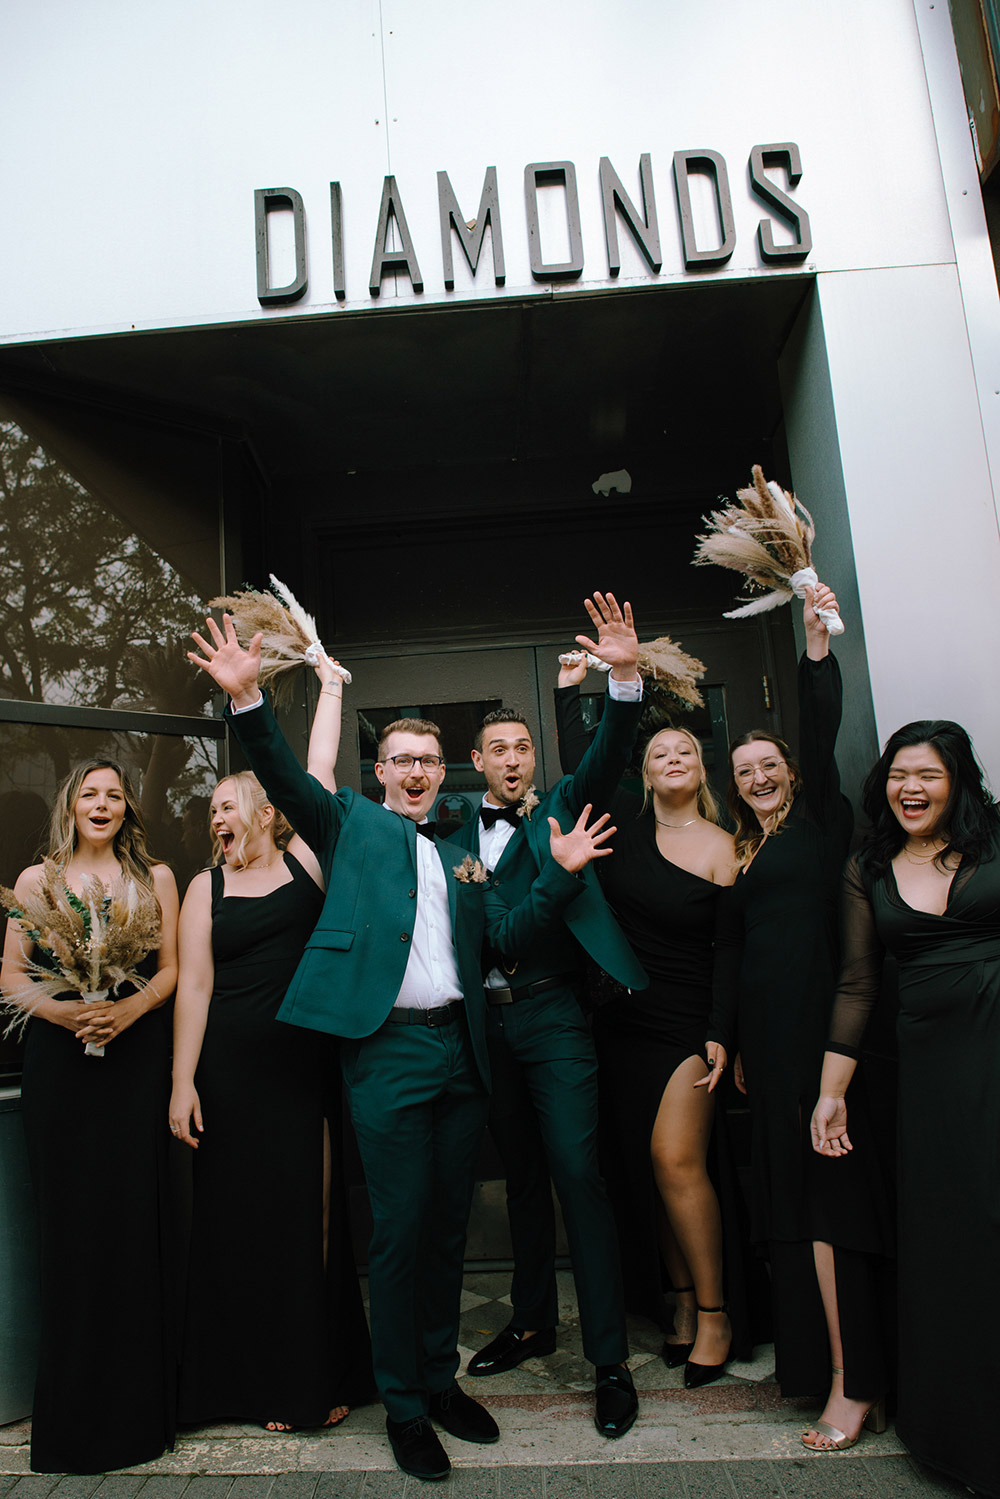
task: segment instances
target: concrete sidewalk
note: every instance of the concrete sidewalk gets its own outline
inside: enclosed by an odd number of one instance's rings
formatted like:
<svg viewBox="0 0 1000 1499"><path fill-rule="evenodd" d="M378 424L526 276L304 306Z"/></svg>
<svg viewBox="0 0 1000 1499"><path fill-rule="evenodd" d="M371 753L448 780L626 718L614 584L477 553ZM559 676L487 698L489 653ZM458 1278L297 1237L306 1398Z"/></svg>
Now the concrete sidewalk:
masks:
<svg viewBox="0 0 1000 1499"><path fill-rule="evenodd" d="M491 1379L462 1379L463 1387L493 1410L502 1430L497 1445L479 1448L443 1437L455 1468L451 1479L429 1491L467 1495L471 1499L669 1499L798 1498L826 1494L866 1499L966 1494L966 1489L928 1474L906 1456L892 1429L879 1437L866 1433L856 1447L843 1454L809 1454L798 1435L819 1410L813 1401L783 1401L773 1380L772 1348L759 1348L753 1364L732 1364L723 1380L695 1392L683 1389L683 1370L667 1370L658 1356L662 1336L648 1322L631 1322L631 1366L640 1395L640 1417L630 1433L613 1444L599 1436L592 1423L592 1369L582 1358L571 1275L560 1271L561 1325L557 1353ZM137 1499L257 1499L399 1499L427 1492L428 1487L397 1472L386 1440L381 1406L358 1409L338 1429L273 1436L254 1426L216 1426L182 1432L174 1452L108 1480L28 1476L28 1422L0 1428L1 1499ZM506 1274L469 1274L463 1298L463 1362L510 1319Z"/></svg>

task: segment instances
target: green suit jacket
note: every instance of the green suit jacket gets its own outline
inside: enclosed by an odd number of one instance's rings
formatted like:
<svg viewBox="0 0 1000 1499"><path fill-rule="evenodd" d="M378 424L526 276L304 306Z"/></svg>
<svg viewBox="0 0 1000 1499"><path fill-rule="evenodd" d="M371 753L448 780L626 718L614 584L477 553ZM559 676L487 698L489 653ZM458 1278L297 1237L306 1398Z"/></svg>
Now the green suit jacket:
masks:
<svg viewBox="0 0 1000 1499"><path fill-rule="evenodd" d="M550 857L548 816L554 817L564 832L572 828L584 806L591 802L596 816L606 810L630 759L643 704L614 700L609 694L598 730L576 773L564 777L542 797L529 818L525 815L509 840L493 874L493 893L513 908L523 901ZM581 947L608 973L633 990L648 987L648 979L608 907L591 863L583 872L584 891L565 910L561 921L550 924L529 942L522 925L517 946L509 945L510 927L500 922L490 937L513 984L525 984L581 968ZM478 814L450 840L478 856L480 823ZM487 955L486 966L492 968L494 955Z"/></svg>
<svg viewBox="0 0 1000 1499"><path fill-rule="evenodd" d="M318 857L327 887L322 911L279 1012L279 1020L348 1038L368 1037L384 1023L401 988L414 929L417 889L416 824L410 819L392 812L345 788L332 795L302 768L286 742L266 700L259 708L235 715L227 708L226 716L266 794ZM459 882L453 871L462 861L453 842L434 839L447 879L452 934L474 1053L485 1086L489 1085L481 963L484 936L514 952L532 941L543 926L558 923L568 904L585 891L584 882L549 859L541 877L527 890L517 909L495 896L488 885Z"/></svg>

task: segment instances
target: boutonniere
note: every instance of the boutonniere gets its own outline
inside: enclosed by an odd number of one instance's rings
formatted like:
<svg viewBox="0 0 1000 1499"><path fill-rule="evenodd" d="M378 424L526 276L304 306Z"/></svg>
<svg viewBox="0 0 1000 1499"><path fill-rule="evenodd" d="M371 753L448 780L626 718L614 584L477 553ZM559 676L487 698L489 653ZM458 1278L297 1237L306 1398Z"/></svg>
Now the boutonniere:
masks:
<svg viewBox="0 0 1000 1499"><path fill-rule="evenodd" d="M454 877L461 883L468 883L485 884L490 880L486 867L479 859L473 859L471 855L467 855L461 864L453 868Z"/></svg>
<svg viewBox="0 0 1000 1499"><path fill-rule="evenodd" d="M532 811L539 805L539 798L536 793L534 786L530 786L517 807L517 815L524 818L525 816L530 823Z"/></svg>

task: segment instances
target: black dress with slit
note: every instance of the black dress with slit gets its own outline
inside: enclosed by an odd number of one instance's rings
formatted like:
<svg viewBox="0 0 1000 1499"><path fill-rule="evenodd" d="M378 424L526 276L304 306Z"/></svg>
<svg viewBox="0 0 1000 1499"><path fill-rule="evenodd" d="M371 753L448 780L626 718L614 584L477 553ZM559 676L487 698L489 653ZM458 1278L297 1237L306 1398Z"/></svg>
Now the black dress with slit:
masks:
<svg viewBox="0 0 1000 1499"><path fill-rule="evenodd" d="M673 1319L663 1297L663 1274L657 1235L657 1193L650 1157L650 1139L664 1092L676 1068L693 1055L705 1060L708 1039L730 1047L724 1021L713 1013L712 980L714 930L722 888L672 863L658 849L654 816L647 812L615 835L613 855L598 865L604 891L621 927L651 981L646 991L628 992L599 1008L594 1015L594 1036L598 1053L603 1165L618 1227L627 1307L669 1329ZM716 1117L709 1154L709 1171L718 1194L723 1225L724 1277L733 1330L735 1357L750 1358L752 1343L743 1252L746 1228L721 1109Z"/></svg>
<svg viewBox="0 0 1000 1499"><path fill-rule="evenodd" d="M322 892L294 857L283 855L290 880L262 897L225 896L222 868L212 870L214 986L196 1080L205 1127L195 1156L191 1256L181 1371L179 1418L187 1424L234 1420L320 1426L334 1406L362 1404L373 1396L369 1340L351 1248L341 1157L339 1077L335 1040L276 1021L276 1014L322 905ZM324 1266L324 1116L329 1118L333 1167L329 1198L328 1250Z"/></svg>
<svg viewBox="0 0 1000 1499"><path fill-rule="evenodd" d="M834 1245L845 1362L845 1391L852 1399L879 1395L890 1380L893 1299L889 1265L894 1237L887 1179L892 1169L877 1145L861 1077L855 1115L860 1147L846 1163L819 1157L811 1147L810 1120L817 1098L839 962L839 900L841 875L853 827L852 809L840 790L834 750L841 717L842 683L834 656L815 662L803 656L799 669L800 761L803 783L779 832L765 840L749 867L738 876L722 905L715 976L721 1003L736 1005L738 1042L751 1110L751 1187L752 1237L770 1259L777 1375L784 1396L814 1395L830 1386L830 1353L812 1246L815 1240Z"/></svg>
<svg viewBox="0 0 1000 1499"><path fill-rule="evenodd" d="M898 1114L899 1363L897 1433L917 1457L985 1495L1000 1496L1000 1470L994 1433L1000 1312L995 1286L1000 1251L1000 832L993 833L989 858L977 864L963 861L953 880L943 916L915 910L901 898L891 869L881 877L865 876L862 861L852 858L845 875L845 961L831 1026L830 1049L856 1058L877 996L884 955L894 955L898 968L899 1109ZM859 1149L855 1134L855 1082L847 1093L848 1131L855 1151L830 1166L845 1165Z"/></svg>
<svg viewBox="0 0 1000 1499"><path fill-rule="evenodd" d="M90 1057L72 1031L38 1018L29 1022L23 1066L22 1101L25 1136L36 1202L40 1256L40 1344L31 1433L31 1468L37 1472L99 1473L152 1460L173 1444L176 1364L170 1272L167 1109L170 1091L169 1006L149 1011L105 1046L104 1057ZM146 957L139 970L147 980L156 972L156 953ZM135 991L123 985L120 998ZM76 992L58 998L77 1001Z"/></svg>

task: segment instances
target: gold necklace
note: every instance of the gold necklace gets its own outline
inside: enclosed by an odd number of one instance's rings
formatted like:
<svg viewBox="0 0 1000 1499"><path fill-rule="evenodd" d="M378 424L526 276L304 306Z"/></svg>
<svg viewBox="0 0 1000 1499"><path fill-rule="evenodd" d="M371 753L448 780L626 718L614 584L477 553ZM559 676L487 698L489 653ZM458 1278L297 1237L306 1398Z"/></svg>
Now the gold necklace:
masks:
<svg viewBox="0 0 1000 1499"><path fill-rule="evenodd" d="M682 829L698 821L698 816L681 824L671 824L656 818L654 813L654 820L658 826L675 829Z"/></svg>
<svg viewBox="0 0 1000 1499"><path fill-rule="evenodd" d="M925 866L935 861L946 845L939 847L933 848L923 856L912 853L905 845L901 850L905 859L913 865L920 866ZM927 840L922 840L922 846L926 849L928 845Z"/></svg>
<svg viewBox="0 0 1000 1499"><path fill-rule="evenodd" d="M247 872L261 870L270 868L282 851L278 850L266 863L260 864L252 862L244 866L242 870L236 872Z"/></svg>

